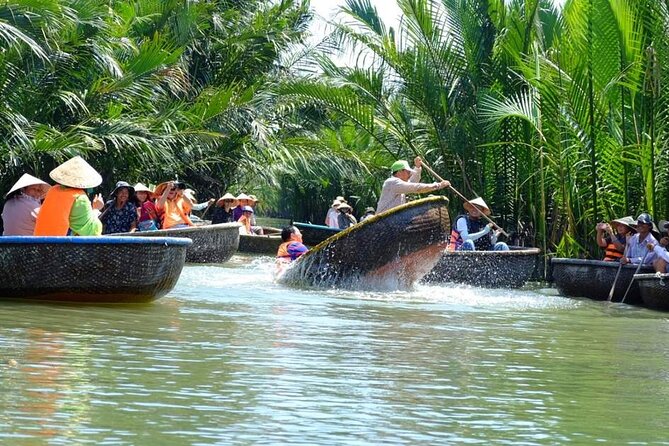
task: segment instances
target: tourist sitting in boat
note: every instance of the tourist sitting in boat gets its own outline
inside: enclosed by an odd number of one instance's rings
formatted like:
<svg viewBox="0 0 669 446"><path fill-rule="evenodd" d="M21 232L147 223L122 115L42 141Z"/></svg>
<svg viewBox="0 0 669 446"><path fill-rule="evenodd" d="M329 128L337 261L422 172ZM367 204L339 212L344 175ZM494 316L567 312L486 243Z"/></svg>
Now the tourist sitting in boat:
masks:
<svg viewBox="0 0 669 446"><path fill-rule="evenodd" d="M342 202L338 200L334 200L326 215L325 221L325 225L329 227L337 229L339 228L338 223L338 209Z"/></svg>
<svg viewBox="0 0 669 446"><path fill-rule="evenodd" d="M339 229L346 229L351 226L358 223L357 222L356 218L351 214L352 210L353 210L351 206L346 203L342 203L338 209L339 213L338 217L338 225Z"/></svg>
<svg viewBox="0 0 669 446"><path fill-rule="evenodd" d="M364 214L362 215L360 220L361 222L365 220L370 217L374 216L375 214L375 209L372 207L367 207L365 210Z"/></svg>
<svg viewBox="0 0 669 446"><path fill-rule="evenodd" d="M282 228L281 232L282 244L279 246L277 254L277 261L288 263L294 261L302 255L306 253L308 249L302 242L302 236L298 228L292 225Z"/></svg>
<svg viewBox="0 0 669 446"><path fill-rule="evenodd" d="M648 265L653 264L656 257L655 251L649 249L650 244L653 247L659 243L652 234L654 228L654 224L651 216L646 213L642 213L637 217L636 226L637 233L631 236L627 242L627 251L625 256L621 258L620 262L624 264L632 263L633 264L643 264Z"/></svg>
<svg viewBox="0 0 669 446"><path fill-rule="evenodd" d="M47 193L37 218L34 232L34 236L65 236L69 234L85 236L102 235L102 223L99 219L100 209L104 206L104 202L100 194L95 195L92 204L84 190L96 187L102 183L102 177L82 157L76 156L57 167L50 172L50 177L58 184L50 188Z"/></svg>
<svg viewBox="0 0 669 446"><path fill-rule="evenodd" d="M236 198L238 203L237 207L233 210L234 221L238 221L241 217L243 212L243 208L250 205L250 197L244 193L240 193Z"/></svg>
<svg viewBox="0 0 669 446"><path fill-rule="evenodd" d="M26 173L16 182L5 196L6 200L2 213L3 227L3 236L33 236L36 219L41 206L41 201L49 190L50 186L45 182L33 176Z"/></svg>
<svg viewBox="0 0 669 446"><path fill-rule="evenodd" d="M391 165L391 177L385 180L377 206L376 211L377 214L406 203L406 194L417 194L430 192L445 188L450 186L450 182L446 181L431 183L419 183L422 170L422 158L416 157L414 161L414 169L411 169L406 160L399 160Z"/></svg>
<svg viewBox="0 0 669 446"><path fill-rule="evenodd" d="M260 235L264 235L264 231L261 226L257 225L256 216L256 206L259 201L256 196L251 194L249 197L249 205L254 211L251 217L251 228L254 234Z"/></svg>
<svg viewBox="0 0 669 446"><path fill-rule="evenodd" d="M659 273L669 273L669 222L664 221L660 221L659 226L660 231L666 235L660 239L658 244L649 246L648 249L653 249L656 259L653 264L655 271Z"/></svg>
<svg viewBox="0 0 669 446"><path fill-rule="evenodd" d="M162 183L156 188L155 195L159 197L156 203L156 209L161 217L161 229L173 229L190 227L194 226L188 215L192 207L192 202L182 193L185 189L185 184L178 182L171 181Z"/></svg>
<svg viewBox="0 0 669 446"><path fill-rule="evenodd" d="M134 203L134 188L124 181L118 181L111 195L111 199L106 202L99 217L103 224L103 229L102 234L124 233L129 232L135 232L138 222L137 209Z"/></svg>
<svg viewBox="0 0 669 446"><path fill-rule="evenodd" d="M221 197L217 201L216 206L213 212L212 217L212 224L229 223L234 222L234 209L238 204L237 200L235 196L228 192Z"/></svg>
<svg viewBox="0 0 669 446"><path fill-rule="evenodd" d="M626 244L628 238L636 232L634 226L635 220L630 216L611 221L611 224L602 222L596 225L596 240L598 245L605 249L605 254L604 261L619 261L623 256ZM612 227L612 223L615 227L615 233Z"/></svg>
<svg viewBox="0 0 669 446"><path fill-rule="evenodd" d="M501 251L508 251L509 247L506 243L496 241L501 233L500 229L493 231L493 223L488 223L482 219L483 215L490 215L491 211L483 199L480 197L464 203L464 208L467 212L466 214L457 216L451 231L450 240L447 250L452 251L486 251L490 250Z"/></svg>
<svg viewBox="0 0 669 446"><path fill-rule="evenodd" d="M245 235L255 235L252 229L251 225L251 221L254 211L252 207L247 205L242 208L242 215L238 221L242 225L240 228L240 234Z"/></svg>
<svg viewBox="0 0 669 446"><path fill-rule="evenodd" d="M137 229L140 231L158 230L158 216L153 198L153 192L148 187L141 183L137 183L134 187L135 193L135 201L137 209L138 220Z"/></svg>

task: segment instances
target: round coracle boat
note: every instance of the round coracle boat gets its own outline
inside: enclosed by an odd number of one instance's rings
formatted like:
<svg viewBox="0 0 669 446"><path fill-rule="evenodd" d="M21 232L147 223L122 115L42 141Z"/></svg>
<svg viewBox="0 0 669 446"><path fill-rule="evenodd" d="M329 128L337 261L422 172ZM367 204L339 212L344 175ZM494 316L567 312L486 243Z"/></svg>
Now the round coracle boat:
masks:
<svg viewBox="0 0 669 446"><path fill-rule="evenodd" d="M450 221L447 208L448 200L444 197L438 196L417 200L373 216L334 235L304 254L282 273L279 279L281 283L300 286L333 287L355 289L404 289L410 287L432 269L441 256L450 227Z"/></svg>
<svg viewBox="0 0 669 446"><path fill-rule="evenodd" d="M665 311L669 311L669 274L654 273L656 274L638 274L634 276L634 280L638 285L642 301L646 307L657 310Z"/></svg>
<svg viewBox="0 0 669 446"><path fill-rule="evenodd" d="M230 259L238 249L240 235L239 233L240 223L221 223L223 224L208 225L174 229L164 229L153 231L140 231L129 233L117 234L121 236L150 237L181 237L191 239L193 243L188 249L186 256L186 262L191 263L223 263Z"/></svg>
<svg viewBox="0 0 669 446"><path fill-rule="evenodd" d="M281 229L270 227L262 227L264 234L260 235L255 234L251 235L241 234L240 237L238 251L244 253L263 254L275 256L277 253L279 246L282 242L281 237Z"/></svg>
<svg viewBox="0 0 669 446"><path fill-rule="evenodd" d="M607 300L615 280L615 287L612 299L613 302L620 302L629 286L629 290L624 302L629 304L640 305L642 301L638 284L633 278L638 266L633 264L622 265L617 281L616 280L620 264L616 262L609 262L594 260L559 258L551 258L552 273L555 285L561 295L571 297L583 297L598 300ZM649 264L640 268L640 273L649 273L654 270Z"/></svg>
<svg viewBox="0 0 669 446"><path fill-rule="evenodd" d="M330 237L342 231L336 228L332 228L328 226L309 224L311 223L293 222L294 226L300 230L304 244L310 246L315 246L321 243Z"/></svg>
<svg viewBox="0 0 669 446"><path fill-rule="evenodd" d="M541 251L537 248L529 248L512 246L509 251L445 251L434 269L424 277L423 282L428 283L445 283L450 282L490 288L520 288L531 278L536 266L537 259Z"/></svg>
<svg viewBox="0 0 669 446"><path fill-rule="evenodd" d="M192 241L188 239L162 237L147 239L131 237L0 237L0 298L14 298L66 302L109 303L135 303L148 302L163 296L175 286L185 262L186 252Z"/></svg>

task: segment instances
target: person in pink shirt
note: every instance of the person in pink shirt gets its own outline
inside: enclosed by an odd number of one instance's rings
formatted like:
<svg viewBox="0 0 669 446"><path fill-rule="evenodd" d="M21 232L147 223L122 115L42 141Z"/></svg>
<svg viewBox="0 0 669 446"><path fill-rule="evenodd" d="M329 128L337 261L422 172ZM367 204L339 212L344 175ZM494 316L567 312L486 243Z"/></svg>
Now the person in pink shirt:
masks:
<svg viewBox="0 0 669 446"><path fill-rule="evenodd" d="M43 199L50 187L47 183L29 174L24 174L13 186L5 196L7 200L4 206L2 213L3 224L4 228L3 233L4 236L32 236L34 231L37 215L41 206L41 200Z"/></svg>

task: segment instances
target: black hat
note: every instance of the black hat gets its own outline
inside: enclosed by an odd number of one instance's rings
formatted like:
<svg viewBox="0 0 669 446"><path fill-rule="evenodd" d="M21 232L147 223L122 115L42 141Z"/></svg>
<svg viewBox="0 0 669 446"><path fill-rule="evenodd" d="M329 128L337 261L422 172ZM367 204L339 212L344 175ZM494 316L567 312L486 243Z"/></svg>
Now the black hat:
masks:
<svg viewBox="0 0 669 446"><path fill-rule="evenodd" d="M134 195L135 191L133 186L132 186L128 183L124 181L119 181L118 183L117 181L115 188L112 192L110 196L110 198L115 198L119 190L123 188L127 188L129 192L129 198L130 198Z"/></svg>

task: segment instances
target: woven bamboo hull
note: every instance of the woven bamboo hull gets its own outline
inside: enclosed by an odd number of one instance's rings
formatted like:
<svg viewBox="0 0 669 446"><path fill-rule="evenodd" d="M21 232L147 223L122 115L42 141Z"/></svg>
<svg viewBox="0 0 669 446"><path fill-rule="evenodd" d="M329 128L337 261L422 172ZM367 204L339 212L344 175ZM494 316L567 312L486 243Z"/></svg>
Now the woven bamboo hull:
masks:
<svg viewBox="0 0 669 446"><path fill-rule="evenodd" d="M571 297L584 297L596 300L607 300L611 288L614 282L619 266L619 262L608 262L592 260L553 258L551 262L554 282L561 295ZM612 300L614 302L620 302L631 282L630 288L624 303L639 305L642 301L637 282L632 282L633 277L638 265L627 264L622 267L616 284ZM640 273L652 272L653 268L649 266L644 266L640 268Z"/></svg>
<svg viewBox="0 0 669 446"><path fill-rule="evenodd" d="M443 283L450 282L490 288L518 288L523 286L532 276L540 250L535 248L510 247L510 251L459 251L453 252L445 251L435 268L422 281L428 283Z"/></svg>
<svg viewBox="0 0 669 446"><path fill-rule="evenodd" d="M200 226L178 229L170 229L119 234L123 236L158 237L182 237L191 239L193 243L187 250L186 258L186 262L191 263L223 263L230 259L238 249L239 243L239 223L223 223L221 224Z"/></svg>
<svg viewBox="0 0 669 446"><path fill-rule="evenodd" d="M652 274L639 274L635 276L635 280L638 284L640 292L644 305L650 308L663 311L669 311L669 274L663 274L659 276Z"/></svg>
<svg viewBox="0 0 669 446"><path fill-rule="evenodd" d="M448 201L445 197L430 197L406 204L369 218L362 222L338 233L312 249L292 264L278 280L282 283L300 286L333 287L355 289L402 289L410 287L432 269L441 256L450 227L450 222L447 209Z"/></svg>
<svg viewBox="0 0 669 446"><path fill-rule="evenodd" d="M275 256L277 253L279 246L282 242L281 235L240 235L238 252L265 254Z"/></svg>
<svg viewBox="0 0 669 446"><path fill-rule="evenodd" d="M69 302L108 303L138 303L151 301L163 296L175 286L184 265L187 248L192 243L188 239L159 238L148 240L126 237L0 237L0 298L14 298Z"/></svg>
<svg viewBox="0 0 669 446"><path fill-rule="evenodd" d="M300 231L302 233L303 243L309 246L315 246L321 243L330 237L340 232L340 230L326 226L309 224L307 223L295 222L294 224Z"/></svg>

